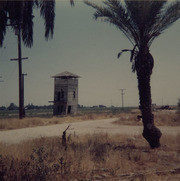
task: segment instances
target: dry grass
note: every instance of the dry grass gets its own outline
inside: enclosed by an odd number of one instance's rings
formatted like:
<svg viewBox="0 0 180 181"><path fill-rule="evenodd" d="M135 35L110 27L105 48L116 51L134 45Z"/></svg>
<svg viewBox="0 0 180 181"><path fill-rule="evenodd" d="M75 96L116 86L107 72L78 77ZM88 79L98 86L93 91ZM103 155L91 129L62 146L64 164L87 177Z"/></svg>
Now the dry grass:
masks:
<svg viewBox="0 0 180 181"><path fill-rule="evenodd" d="M17 118L0 119L0 130L7 130L23 128L30 127L40 126L56 124L68 123L84 121L89 120L94 120L101 119L112 118L116 116L117 118L117 115L109 114L82 114L84 115L67 116L61 117L43 118L37 117L29 118L25 118L20 120Z"/></svg>
<svg viewBox="0 0 180 181"><path fill-rule="evenodd" d="M139 111L133 112L133 111L129 113L119 113L115 114L111 113L93 113L87 114L89 113L79 115L69 116L60 117L44 118L37 117L27 118L20 120L18 118L0 119L0 130L7 130L23 128L27 127L31 127L56 124L68 123L84 121L89 120L93 120L111 118L117 117L119 120L113 123L125 125L142 125L142 122L137 120L137 115L140 115ZM155 124L158 126L180 126L180 114L172 111L157 111L159 112L154 112L155 118Z"/></svg>
<svg viewBox="0 0 180 181"><path fill-rule="evenodd" d="M173 111L166 110L164 111L158 111L153 113L154 115L155 124L158 126L180 126L180 113ZM119 119L120 120L113 122L117 124L134 125L142 125L142 121L140 121L137 119L137 115L141 115L140 114L139 110L138 112L134 113L135 112L127 114L129 113L123 114L123 112L119 118Z"/></svg>
<svg viewBox="0 0 180 181"><path fill-rule="evenodd" d="M158 149L152 150L141 136L129 138L127 136L117 135L97 134L95 135L88 135L81 137L74 135L68 136L67 149L62 145L62 141L60 137L48 138L42 138L30 141L23 142L15 145L10 145L0 144L0 180L12 181L19 180L32 181L41 180L54 181L93 180L106 180L110 181L121 180L137 180L141 181L146 180L146 181L163 180L180 180L180 169L179 165L180 161L180 142L179 144L180 135L176 136L163 136L161 141L163 145Z"/></svg>
<svg viewBox="0 0 180 181"><path fill-rule="evenodd" d="M158 112L157 112L153 115L155 115L155 120L157 123L157 125L161 126L165 125L172 126L180 126L180 112L168 111L160 111Z"/></svg>

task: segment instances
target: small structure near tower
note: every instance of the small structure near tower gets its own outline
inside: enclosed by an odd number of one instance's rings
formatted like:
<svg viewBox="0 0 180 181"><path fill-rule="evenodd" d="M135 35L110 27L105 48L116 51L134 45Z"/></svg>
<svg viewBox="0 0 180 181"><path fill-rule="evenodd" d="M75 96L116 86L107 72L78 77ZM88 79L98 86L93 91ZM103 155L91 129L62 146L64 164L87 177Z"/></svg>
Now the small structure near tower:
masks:
<svg viewBox="0 0 180 181"><path fill-rule="evenodd" d="M73 114L77 113L78 103L78 78L80 78L80 77L72 73L66 71L51 77L54 78L54 103L53 114L56 115L62 115Z"/></svg>

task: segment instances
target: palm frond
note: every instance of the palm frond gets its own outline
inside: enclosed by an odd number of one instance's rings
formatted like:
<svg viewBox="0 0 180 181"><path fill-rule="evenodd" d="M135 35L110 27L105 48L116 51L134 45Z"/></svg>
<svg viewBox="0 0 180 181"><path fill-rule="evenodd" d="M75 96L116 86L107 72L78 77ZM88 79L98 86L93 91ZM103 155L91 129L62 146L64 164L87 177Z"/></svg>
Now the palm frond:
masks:
<svg viewBox="0 0 180 181"><path fill-rule="evenodd" d="M32 21L33 17L33 10L34 2L32 1L25 1L23 7L23 14L21 26L22 36L23 41L25 45L25 46L30 47L32 46L33 42L33 19Z"/></svg>
<svg viewBox="0 0 180 181"><path fill-rule="evenodd" d="M150 44L149 47L152 44L153 40L159 36L163 31L171 26L176 21L180 18L180 3L178 0L177 2L171 3L168 7L164 9L158 21L156 21L156 22L152 28L151 37L150 35L149 44Z"/></svg>
<svg viewBox="0 0 180 181"><path fill-rule="evenodd" d="M2 0L4 1L0 1L0 11L3 10L5 9L3 8L5 8L7 4L7 0Z"/></svg>
<svg viewBox="0 0 180 181"><path fill-rule="evenodd" d="M9 16L10 24L13 26L18 25L19 27L22 21L22 19L23 13L22 15L23 9L23 1L7 1L7 7L8 5L7 9Z"/></svg>
<svg viewBox="0 0 180 181"><path fill-rule="evenodd" d="M136 50L137 44L136 44L131 52L130 62L133 62L133 60L137 52Z"/></svg>
<svg viewBox="0 0 180 181"><path fill-rule="evenodd" d="M136 59L138 52L138 50L136 50L137 46L136 44L133 49L134 50L126 49L120 50L122 51L118 53L117 58L121 58L119 57L123 54L122 53L126 52L130 52L131 54L130 61L132 64L132 68L131 66L132 72L135 72L136 71L136 67L135 64L137 59Z"/></svg>
<svg viewBox="0 0 180 181"><path fill-rule="evenodd" d="M6 28L7 20L7 16L6 11L2 10L0 12L0 47L2 47L5 34L6 34Z"/></svg>
<svg viewBox="0 0 180 181"><path fill-rule="evenodd" d="M139 41L138 30L136 26L134 26L134 24L130 15L127 10L127 7L123 5L123 3L121 1L117 0L108 0L104 2L108 7L109 11L111 11L112 15L114 12L114 17L112 19L112 23L111 21L112 25L114 23L122 32L124 29L124 32L123 32L130 41L133 40L133 43L131 42L133 45L134 46L135 44L139 44Z"/></svg>
<svg viewBox="0 0 180 181"><path fill-rule="evenodd" d="M99 6L94 3L87 1L84 3L94 8L96 11L94 14L94 19L103 18L105 22L106 21L114 25L120 29L133 45L136 44L137 39L135 27L132 27L129 15L127 13L125 8L121 2L117 0L108 0L104 2L105 6L106 7L103 7Z"/></svg>
<svg viewBox="0 0 180 181"><path fill-rule="evenodd" d="M40 13L43 18L45 21L44 26L45 24L45 38L47 39L51 36L52 38L53 34L54 27L55 9L55 0L23 0L19 1L7 0L3 0L5 1L0 1L0 46L2 46L4 37L7 27L7 21L9 26L10 25L14 31L18 28L21 32L23 41L26 47L31 47L33 43L33 9L35 6L40 9ZM71 5L73 5L74 1L70 0Z"/></svg>
<svg viewBox="0 0 180 181"><path fill-rule="evenodd" d="M161 14L161 10L166 2L165 0L160 1L144 0L139 0L133 1L125 0L126 5L127 7L127 11L131 18L132 24L136 27L138 36L140 38L139 42L140 41L142 45L142 41L143 42L147 43L149 40L149 34L152 30L152 28L155 22L157 22L159 19L159 15Z"/></svg>
<svg viewBox="0 0 180 181"><path fill-rule="evenodd" d="M97 11L93 14L95 19L101 18L102 21L108 22L114 25L119 28L130 41L133 45L137 44L138 49L143 45L145 45L149 48L153 40L160 35L163 31L174 23L180 16L180 4L178 0L176 3L170 3L171 4L168 8L164 5L169 4L166 0L157 1L153 0L124 0L125 4L122 3L121 0L107 0L102 3L106 6L100 6L96 4L86 0L85 3L93 8Z"/></svg>
<svg viewBox="0 0 180 181"><path fill-rule="evenodd" d="M120 50L122 51L118 53L117 58L121 58L120 57L124 51L125 52L131 51L129 52L133 51L128 49L122 49L124 50Z"/></svg>
<svg viewBox="0 0 180 181"><path fill-rule="evenodd" d="M55 0L48 1L46 0L41 0L40 3L40 11L41 15L44 19L45 21L44 26L45 24L45 38L48 39L51 34L51 38L52 37L54 32L54 27L55 11Z"/></svg>

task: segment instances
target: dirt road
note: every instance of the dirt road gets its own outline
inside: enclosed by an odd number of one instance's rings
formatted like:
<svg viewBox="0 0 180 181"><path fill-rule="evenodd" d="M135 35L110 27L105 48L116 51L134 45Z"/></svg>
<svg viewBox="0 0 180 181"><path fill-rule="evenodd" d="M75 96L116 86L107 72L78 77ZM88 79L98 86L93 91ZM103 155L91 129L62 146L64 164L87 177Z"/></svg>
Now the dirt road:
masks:
<svg viewBox="0 0 180 181"><path fill-rule="evenodd" d="M47 126L42 126L30 128L25 128L21 129L4 131L0 131L0 142L9 143L17 143L24 140L34 139L35 138L42 137L61 136L63 132L68 126L69 125L71 125L67 132L67 134L75 134L79 135L86 134L100 133L119 134L126 134L130 136L135 135L141 134L143 129L142 126L133 126L121 125L113 124L113 122L118 119L117 118L113 118L111 119L97 120L80 122L59 124L55 125ZM168 134L175 135L179 133L180 133L180 127L160 127L161 130L163 134Z"/></svg>

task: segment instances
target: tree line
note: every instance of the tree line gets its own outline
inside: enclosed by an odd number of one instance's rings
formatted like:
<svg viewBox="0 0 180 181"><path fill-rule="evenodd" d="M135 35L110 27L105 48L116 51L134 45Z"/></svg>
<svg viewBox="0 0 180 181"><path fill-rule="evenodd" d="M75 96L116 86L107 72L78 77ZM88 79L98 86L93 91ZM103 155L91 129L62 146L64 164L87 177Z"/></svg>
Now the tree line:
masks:
<svg viewBox="0 0 180 181"><path fill-rule="evenodd" d="M32 104L29 104L25 106L25 109L27 110L31 110L46 109L53 109L53 105L46 105L40 106ZM7 110L18 110L19 108L16 104L12 103L10 103L10 105L6 107L7 106L2 106L0 107L0 111Z"/></svg>

